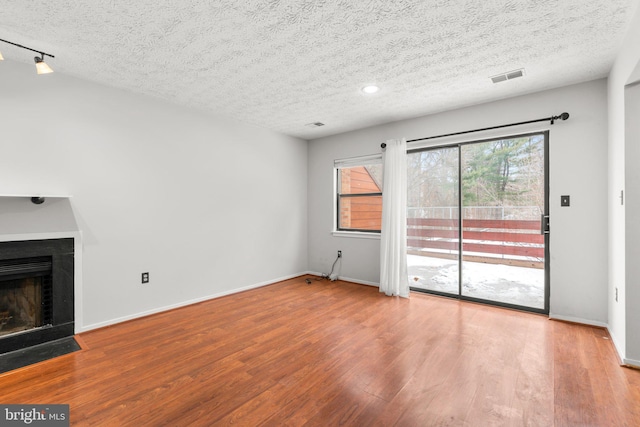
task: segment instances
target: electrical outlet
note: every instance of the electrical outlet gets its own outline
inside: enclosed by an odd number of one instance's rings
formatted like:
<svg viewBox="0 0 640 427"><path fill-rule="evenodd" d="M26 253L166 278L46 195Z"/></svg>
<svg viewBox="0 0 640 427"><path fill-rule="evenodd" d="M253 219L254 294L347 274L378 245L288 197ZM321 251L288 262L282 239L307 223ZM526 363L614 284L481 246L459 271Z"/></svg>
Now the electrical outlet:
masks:
<svg viewBox="0 0 640 427"><path fill-rule="evenodd" d="M143 272L141 276L141 281L143 284L148 283L149 283L149 272Z"/></svg>
<svg viewBox="0 0 640 427"><path fill-rule="evenodd" d="M340 250L338 250L338 256L337 254L338 258L340 258L342 257L342 251Z"/></svg>

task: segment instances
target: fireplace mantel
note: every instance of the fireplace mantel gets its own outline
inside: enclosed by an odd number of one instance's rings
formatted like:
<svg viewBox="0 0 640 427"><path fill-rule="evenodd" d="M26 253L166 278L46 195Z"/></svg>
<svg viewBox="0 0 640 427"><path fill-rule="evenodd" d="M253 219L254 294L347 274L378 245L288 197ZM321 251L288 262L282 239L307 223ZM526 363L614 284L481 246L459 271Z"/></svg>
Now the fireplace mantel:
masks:
<svg viewBox="0 0 640 427"><path fill-rule="evenodd" d="M63 234L69 235L79 231L71 205L71 199L67 197L40 196L46 198L43 204L35 204L31 202L31 196L2 196L0 200L0 241L40 239L45 238L56 238ZM36 234L39 236L25 237Z"/></svg>

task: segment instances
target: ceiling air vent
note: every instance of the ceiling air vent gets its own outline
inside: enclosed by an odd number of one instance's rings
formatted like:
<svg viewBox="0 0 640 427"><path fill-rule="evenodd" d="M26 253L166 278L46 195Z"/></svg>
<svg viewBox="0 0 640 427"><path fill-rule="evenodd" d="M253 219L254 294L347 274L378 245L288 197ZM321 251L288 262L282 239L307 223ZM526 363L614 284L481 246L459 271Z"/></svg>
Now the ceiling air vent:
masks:
<svg viewBox="0 0 640 427"><path fill-rule="evenodd" d="M507 79L507 76L503 74L499 75L491 77L491 80L494 82L492 83L497 83L508 80Z"/></svg>
<svg viewBox="0 0 640 427"><path fill-rule="evenodd" d="M524 69L519 69L517 70L516 70L504 73L490 77L493 83L497 83L517 78L524 76Z"/></svg>
<svg viewBox="0 0 640 427"><path fill-rule="evenodd" d="M320 127L325 125L324 123L320 122L312 122L314 123L309 123L304 126L311 127Z"/></svg>

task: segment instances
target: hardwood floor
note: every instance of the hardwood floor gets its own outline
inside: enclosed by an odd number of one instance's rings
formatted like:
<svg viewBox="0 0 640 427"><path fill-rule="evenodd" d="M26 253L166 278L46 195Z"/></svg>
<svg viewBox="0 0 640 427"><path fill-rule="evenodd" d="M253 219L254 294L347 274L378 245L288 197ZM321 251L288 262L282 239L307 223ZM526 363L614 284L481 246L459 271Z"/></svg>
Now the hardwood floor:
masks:
<svg viewBox="0 0 640 427"><path fill-rule="evenodd" d="M342 282L314 281L308 285L303 277L79 335L84 350L0 376L0 403L69 403L73 426L211 426L215 425L268 426L334 425L367 426L640 426L640 371L620 367L606 330L555 321L536 315L414 293L409 300L385 297L376 288Z"/></svg>

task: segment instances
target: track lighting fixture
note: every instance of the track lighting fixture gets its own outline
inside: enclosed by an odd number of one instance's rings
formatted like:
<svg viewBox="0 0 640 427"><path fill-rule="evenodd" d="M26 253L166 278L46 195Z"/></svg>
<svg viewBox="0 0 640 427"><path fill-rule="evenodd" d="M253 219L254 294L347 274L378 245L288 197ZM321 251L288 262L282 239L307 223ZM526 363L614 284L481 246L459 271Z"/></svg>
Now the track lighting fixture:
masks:
<svg viewBox="0 0 640 427"><path fill-rule="evenodd" d="M44 63L44 56L48 56L55 59L54 55L50 54L34 49L15 43L6 40L0 39L0 41L28 50L29 50L37 53L41 55L34 58L36 66L36 70L37 74L46 74L54 72L45 61ZM2 54L0 52L0 60L3 60Z"/></svg>
<svg viewBox="0 0 640 427"><path fill-rule="evenodd" d="M45 61L44 63L44 59L43 54L41 57L37 57L39 56L34 57L34 62L35 60L37 74L43 74L52 73L53 71Z"/></svg>

